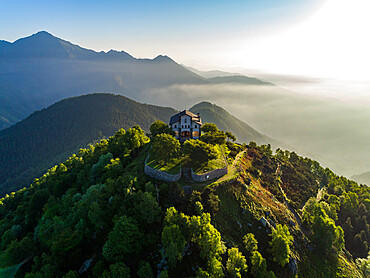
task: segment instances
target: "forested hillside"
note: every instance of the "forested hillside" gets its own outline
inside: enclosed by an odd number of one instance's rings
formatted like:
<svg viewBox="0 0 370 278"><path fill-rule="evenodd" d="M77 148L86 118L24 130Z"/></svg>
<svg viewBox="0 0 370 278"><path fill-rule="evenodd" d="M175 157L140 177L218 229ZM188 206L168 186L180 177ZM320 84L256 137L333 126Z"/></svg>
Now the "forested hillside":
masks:
<svg viewBox="0 0 370 278"><path fill-rule="evenodd" d="M0 270L3 275L15 273L16 277L146 277L242 277L359 277L369 275L369 259L361 259L368 254L370 189L336 175L328 169L324 169L315 161L297 156L294 152L278 150L273 154L269 145L258 146L253 142L248 145L238 145L228 142L224 147L229 149L230 167L235 168L235 174L227 179L203 183L190 182L185 178L176 183L166 183L150 178L143 173L143 168L151 143L140 128L136 126L126 131L121 129L112 137L86 149L82 149L35 181L31 187L8 195L0 201Z"/></svg>
<svg viewBox="0 0 370 278"><path fill-rule="evenodd" d="M38 112L34 113L26 119L7 129L0 131L0 197L9 192L27 186L37 177L46 172L48 168L63 161L79 149L90 143L113 135L118 128L128 128L134 125L140 125L145 131L149 131L150 124L156 120L168 123L171 116L178 112L174 109L138 103L125 97L111 94L93 94L66 99ZM200 112L204 121L215 123L225 130L229 130L237 135L240 142L254 141L260 143L275 142L271 139L262 135L246 124L232 116L220 107L208 104L201 104L191 108L196 112Z"/></svg>
<svg viewBox="0 0 370 278"><path fill-rule="evenodd" d="M148 131L150 124L156 120L166 121L178 111L171 108L142 104L121 96L109 94L93 94L64 100L53 105L48 108L34 113L26 119L7 129L0 131L0 196L10 191L29 185L35 177L42 175L46 170L54 165L63 161L79 149L97 140L113 135L115 131L121 128L128 128L138 123L144 130Z"/></svg>

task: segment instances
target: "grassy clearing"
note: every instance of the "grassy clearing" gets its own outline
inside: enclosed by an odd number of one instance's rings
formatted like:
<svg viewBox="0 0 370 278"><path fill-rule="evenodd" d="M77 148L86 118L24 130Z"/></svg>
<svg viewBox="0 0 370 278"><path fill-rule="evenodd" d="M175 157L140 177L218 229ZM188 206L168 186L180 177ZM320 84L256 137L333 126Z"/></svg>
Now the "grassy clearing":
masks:
<svg viewBox="0 0 370 278"><path fill-rule="evenodd" d="M156 158L152 155L149 155L149 157L147 161L147 165L155 169L166 172L170 174L178 174L182 165L186 162L186 158L185 157L181 157L175 158L164 164L160 164Z"/></svg>
<svg viewBox="0 0 370 278"><path fill-rule="evenodd" d="M217 153L217 158L212 160L207 161L207 162L202 164L198 167L194 167L193 170L195 174L203 174L211 171L216 169L223 168L226 166L225 160L223 154L224 151L222 146L216 144L215 149Z"/></svg>

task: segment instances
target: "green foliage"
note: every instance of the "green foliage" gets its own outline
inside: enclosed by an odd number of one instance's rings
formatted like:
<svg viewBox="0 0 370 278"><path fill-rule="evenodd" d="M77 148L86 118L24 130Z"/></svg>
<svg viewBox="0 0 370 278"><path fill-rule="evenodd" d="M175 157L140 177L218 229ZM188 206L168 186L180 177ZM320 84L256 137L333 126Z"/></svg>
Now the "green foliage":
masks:
<svg viewBox="0 0 370 278"><path fill-rule="evenodd" d="M267 274L267 265L266 261L258 251L254 251L252 254L251 258L251 262L252 268L251 266L251 271L256 278L264 278Z"/></svg>
<svg viewBox="0 0 370 278"><path fill-rule="evenodd" d="M183 150L184 154L189 156L192 165L200 165L210 160L217 158L217 153L213 146L210 145L199 140L194 140L190 139L185 142L183 146Z"/></svg>
<svg viewBox="0 0 370 278"><path fill-rule="evenodd" d="M204 213L200 216L192 216L190 219L190 229L192 233L192 241L200 247L200 256L204 259L219 258L219 256L225 252L223 245L221 241L221 235L214 226L210 223L211 217L209 213Z"/></svg>
<svg viewBox="0 0 370 278"><path fill-rule="evenodd" d="M139 268L137 274L139 278L150 278L154 277L152 269L150 266L149 262L145 261L140 261L139 264Z"/></svg>
<svg viewBox="0 0 370 278"><path fill-rule="evenodd" d="M151 155L153 155L157 161L163 164L164 164L177 156L180 152L180 145L179 141L172 136L168 134L158 134L153 138L152 143Z"/></svg>
<svg viewBox="0 0 370 278"><path fill-rule="evenodd" d="M91 177L92 181L96 181L96 178L101 176L106 165L113 159L113 155L112 154L108 152L107 154L101 155L97 163L92 166L91 171Z"/></svg>
<svg viewBox="0 0 370 278"><path fill-rule="evenodd" d="M130 270L124 263L120 262L113 264L110 266L110 270L111 274L110 277L115 278L127 278L131 277L130 274Z"/></svg>
<svg viewBox="0 0 370 278"><path fill-rule="evenodd" d="M62 278L78 278L79 276L78 272L76 271L70 270L72 271L70 271Z"/></svg>
<svg viewBox="0 0 370 278"><path fill-rule="evenodd" d="M122 128L126 129L139 124L145 131L149 131L150 125L156 120L168 121L171 116L176 113L175 109L142 104L121 96L110 94L91 94L73 98L69 98L31 115L20 124L0 132L0 197L13 190L17 190L31 184L35 178L42 176L45 172L56 164L61 163L74 153L78 152L80 147L86 148L89 144L114 135L116 131ZM114 156L121 158L119 154L127 153L124 149L133 150L128 146L124 146L118 142L117 144L112 144L109 150Z"/></svg>
<svg viewBox="0 0 370 278"><path fill-rule="evenodd" d="M195 203L195 210L196 214L200 216L203 212L203 206L201 202L197 201Z"/></svg>
<svg viewBox="0 0 370 278"><path fill-rule="evenodd" d="M227 135L222 131L219 130L215 124L211 123L205 123L202 127L203 134L201 135L200 140L208 144L217 145L215 144L221 145L226 143L226 139ZM228 136L233 136L230 132ZM236 136L232 137L235 138L235 137Z"/></svg>
<svg viewBox="0 0 370 278"><path fill-rule="evenodd" d="M363 258L363 259L360 258L356 259L356 264L357 266L361 271L365 278L366 277L370 277L370 253L367 258Z"/></svg>
<svg viewBox="0 0 370 278"><path fill-rule="evenodd" d="M129 258L131 254L135 254L140 253L142 245L141 241L143 236L134 220L125 216L121 216L115 223L113 230L109 234L107 242L103 245L103 254L105 258L109 261L118 262L123 260Z"/></svg>
<svg viewBox="0 0 370 278"><path fill-rule="evenodd" d="M169 278L168 271L166 270L162 270L164 271L161 271L158 277L159 278Z"/></svg>
<svg viewBox="0 0 370 278"><path fill-rule="evenodd" d="M344 232L342 228L338 226L336 226L334 220L338 220L337 219L336 209L338 208L338 200L334 197L329 197L330 205L325 202L317 203L316 198L311 198L307 203L304 208L304 212L303 217L305 222L311 226L312 230L312 236L311 241L315 244L318 251L325 253L331 252L333 246L338 254L344 246Z"/></svg>
<svg viewBox="0 0 370 278"><path fill-rule="evenodd" d="M341 276L347 268L354 272L352 259L342 251L344 234L352 256L367 257L369 232L367 200L370 196L368 188L360 186L321 167L313 161L285 152L279 157L255 148L248 148L245 156L240 161L240 178L222 186L203 188L197 184L190 197L181 190L184 183L165 184L151 179L143 174L143 164L149 148L145 143L145 136L139 127L127 131L119 131L113 137L81 150L62 164L52 168L29 188L8 195L0 200L0 267L20 267L15 277L73 277L84 263L92 257L91 266L82 274L91 277L117 277L135 275L142 277L154 277L153 272L162 254L162 276L211 277L235 276L274 277L273 271L267 272L267 263L279 277L286 277L288 269L279 266L287 263L291 247L299 259L299 277L329 276L337 271ZM253 213L265 208L267 201L276 185L276 172L280 175L281 185L289 198L308 201L303 210L304 224L311 228L313 245L318 252L309 252L299 237L299 233L294 233L296 241L294 247L288 229L279 225L273 233L271 242L272 256L261 257L268 254L268 235L255 229L255 219ZM287 216L280 202L271 203L271 217L277 224ZM222 238L245 252L244 256L232 247L226 255ZM241 267L233 265L243 264L246 255L249 273L240 271ZM324 184L320 201L315 199L319 183ZM242 223L242 232L254 231L243 238L236 222ZM249 178L253 179L253 186L245 187L242 180ZM333 249L338 255L337 262L329 255ZM363 260L358 260L361 269L366 269L367 265ZM316 246L327 246L328 250L324 253ZM260 171L261 175L252 176L254 170ZM260 252L257 251L257 238L260 243ZM246 223L254 224L250 230ZM257 191L260 196L253 196ZM273 258L277 263L270 263Z"/></svg>
<svg viewBox="0 0 370 278"><path fill-rule="evenodd" d="M182 257L182 253L186 243L184 236L182 234L180 229L178 225L172 224L174 225L169 226L165 226L162 233L162 244L164 248L166 257L170 266L174 266L177 262L177 261L181 261Z"/></svg>
<svg viewBox="0 0 370 278"><path fill-rule="evenodd" d="M245 257L243 256L241 252L239 252L238 248L232 248L228 250L228 259L226 265L226 269L230 276L233 277L241 278L243 273L244 274L247 270L247 265Z"/></svg>
<svg viewBox="0 0 370 278"><path fill-rule="evenodd" d="M309 215L310 219L309 220L313 232L312 237L312 241L316 246L317 249L321 252L327 253L334 247L338 253L344 247L344 233L342 228L336 226L334 221L330 218L320 204L316 203L313 207L312 211Z"/></svg>
<svg viewBox="0 0 370 278"><path fill-rule="evenodd" d="M127 210L128 214L135 218L142 226L147 226L151 225L159 220L159 218L161 211L156 200L154 196L148 192L139 191L135 194L130 194L126 195L125 200L125 204L128 209Z"/></svg>
<svg viewBox="0 0 370 278"><path fill-rule="evenodd" d="M293 242L293 238L290 234L288 227L286 225L282 226L283 225L278 224L275 229L272 230L272 239L270 244L271 246L271 252L275 261L283 267L284 266L289 262L290 254L290 246L291 246Z"/></svg>
<svg viewBox="0 0 370 278"><path fill-rule="evenodd" d="M200 140L208 144L217 145L221 145L226 143L226 136L224 132L222 131L218 131L215 133L208 132L201 135Z"/></svg>
<svg viewBox="0 0 370 278"><path fill-rule="evenodd" d="M162 133L168 134L173 136L174 134L173 130L166 124L163 122L159 120L158 120L151 124L150 129L150 134L151 138L153 138L159 134L164 134Z"/></svg>
<svg viewBox="0 0 370 278"><path fill-rule="evenodd" d="M229 142L229 140L234 141L236 141L236 136L231 133L232 132L226 131L225 134L228 140Z"/></svg>
<svg viewBox="0 0 370 278"><path fill-rule="evenodd" d="M203 133L212 132L210 133L215 133L219 131L219 130L215 124L213 123L204 123L201 129Z"/></svg>
<svg viewBox="0 0 370 278"><path fill-rule="evenodd" d="M257 252L258 246L258 242L253 233L249 233L243 237L243 242L246 249L250 254L253 254L256 250Z"/></svg>
<svg viewBox="0 0 370 278"><path fill-rule="evenodd" d="M218 277L216 278L224 277L223 268L222 262L218 259L216 257L212 257L208 262L208 272L211 278L212 277Z"/></svg>

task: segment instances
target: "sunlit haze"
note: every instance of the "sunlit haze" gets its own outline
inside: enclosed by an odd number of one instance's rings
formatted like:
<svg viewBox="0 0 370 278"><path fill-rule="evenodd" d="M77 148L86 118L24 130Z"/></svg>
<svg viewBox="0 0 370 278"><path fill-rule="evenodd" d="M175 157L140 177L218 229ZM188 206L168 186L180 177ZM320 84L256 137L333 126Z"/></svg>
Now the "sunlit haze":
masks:
<svg viewBox="0 0 370 278"><path fill-rule="evenodd" d="M237 72L268 79L297 92L312 95L323 95L347 101L357 101L368 95L370 78L368 74L370 70L370 39L368 34L370 2L366 0L335 0L295 1L291 0L237 1L160 1L67 1L0 1L0 26L7 26L0 31L0 39L11 41L44 30L81 46L99 51L112 49L125 51L136 57L145 58L153 58L160 54L168 55L179 63L202 70L220 69ZM287 79L286 75L300 76L306 78L303 85L295 79Z"/></svg>
<svg viewBox="0 0 370 278"><path fill-rule="evenodd" d="M146 1L66 1L0 1L0 26L7 26L0 31L0 39L11 41L44 30L84 47L100 51L113 49L126 51L136 57L145 57L152 58L160 54L165 54L186 65L198 65L202 68L209 67L218 67L239 66L281 72L294 71L294 64L284 64L289 57L283 57L290 51L282 52L294 39L294 32L300 33L299 29L293 30L291 26L303 25L311 21L318 25L313 18L317 11L331 9L322 0L306 1L302 0L226 1ZM303 48L298 51L307 51L308 45ZM309 36L305 32L300 36ZM281 64L282 58L286 61Z"/></svg>
<svg viewBox="0 0 370 278"><path fill-rule="evenodd" d="M300 74L321 77L360 80L368 80L370 67L370 38L367 34L370 21L368 14L370 7L370 2L365 0L329 0L309 18L301 22L291 25L291 27L271 35L258 39L246 38L239 52L229 54L230 65L240 63L240 66L259 69L277 73Z"/></svg>

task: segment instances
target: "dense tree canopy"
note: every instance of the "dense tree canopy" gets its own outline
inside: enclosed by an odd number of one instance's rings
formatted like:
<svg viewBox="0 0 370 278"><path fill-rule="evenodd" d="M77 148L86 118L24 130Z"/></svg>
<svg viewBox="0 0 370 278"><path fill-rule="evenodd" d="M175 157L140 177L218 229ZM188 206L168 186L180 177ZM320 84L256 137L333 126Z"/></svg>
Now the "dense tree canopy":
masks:
<svg viewBox="0 0 370 278"><path fill-rule="evenodd" d="M272 155L270 146L239 146L247 150L240 159L235 174L228 180L207 184L189 183L183 180L177 183L165 183L146 176L143 171L144 162L150 150L150 145L143 131L137 126L127 130L118 130L114 136L80 151L36 180L31 187L10 194L0 200L0 273L16 271L16 277L128 277L132 276L147 277L259 277L289 277L295 257L300 277L330 277L350 275L357 276L359 270L366 274L367 259L357 259L358 269L354 267L354 262L346 251L342 250L345 245L354 257L366 258L368 253L370 193L368 188L338 176L311 160L283 151ZM300 214L299 208L303 208L303 225L281 225L291 223L292 211ZM272 224L276 229L263 227L260 221L262 215ZM185 192L183 186L191 187L190 192ZM302 238L303 232L309 240ZM278 186L284 190L285 197Z"/></svg>
<svg viewBox="0 0 370 278"><path fill-rule="evenodd" d="M282 266L286 265L289 261L290 255L290 248L293 242L293 237L291 236L287 226L278 224L275 229L272 230L271 251L273 255L276 262Z"/></svg>
<svg viewBox="0 0 370 278"><path fill-rule="evenodd" d="M174 135L174 133L170 127L162 121L158 120L151 124L150 129L150 134L151 138L153 138L159 134L163 134L163 133L167 134Z"/></svg>
<svg viewBox="0 0 370 278"><path fill-rule="evenodd" d="M156 135L152 141L152 150L151 152L154 157L160 162L164 164L164 163L169 161L180 153L180 144L178 140L171 135L163 133L164 134L160 134Z"/></svg>
<svg viewBox="0 0 370 278"><path fill-rule="evenodd" d="M192 140L192 139L186 141L183 146L183 151L185 155L188 155L193 165L198 165L203 163L209 160L215 159L217 157L217 153L212 145L203 142L199 140Z"/></svg>

